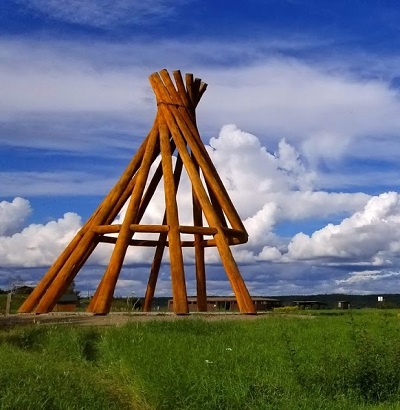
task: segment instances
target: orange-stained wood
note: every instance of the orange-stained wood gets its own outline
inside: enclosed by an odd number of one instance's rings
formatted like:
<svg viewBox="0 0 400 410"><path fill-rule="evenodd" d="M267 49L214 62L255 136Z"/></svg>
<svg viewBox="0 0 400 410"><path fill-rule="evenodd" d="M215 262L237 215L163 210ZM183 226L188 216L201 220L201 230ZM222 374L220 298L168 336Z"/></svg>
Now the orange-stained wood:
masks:
<svg viewBox="0 0 400 410"><path fill-rule="evenodd" d="M201 232L196 232L194 237L195 259L196 293L197 291L197 307L199 312L207 312L207 300L206 283L205 260L205 253L203 245L202 247L203 235ZM201 206L194 192L192 192L193 216L193 222L196 227L202 226L203 224L202 211ZM195 159L192 156L192 158L196 171L199 172L199 167ZM212 233L213 235L218 232L215 228L211 228L216 230Z"/></svg>
<svg viewBox="0 0 400 410"><path fill-rule="evenodd" d="M188 309L186 287L182 250L180 240L178 209L176 199L176 192L172 164L172 160L169 133L166 124L160 123L160 141L163 173L164 177L164 187L166 210L166 221L170 228L168 232L169 250L171 273L172 290L174 302L174 312L177 314L188 314Z"/></svg>
<svg viewBox="0 0 400 410"><path fill-rule="evenodd" d="M114 291L127 249L132 236L132 232L130 226L136 219L142 196L148 176L153 157L153 152L155 151L158 138L158 131L151 134L144 153L142 162L138 172L137 180L133 190L126 214L119 233L118 238L111 256L109 264L104 274L102 282L98 292L96 303L93 307L93 312L97 314L104 314L108 313L110 309Z"/></svg>
<svg viewBox="0 0 400 410"><path fill-rule="evenodd" d="M217 229L213 227L193 226L179 226L179 230L181 233L190 234L212 235L216 234L217 233ZM194 222L197 223L197 222L198 221Z"/></svg>
<svg viewBox="0 0 400 410"><path fill-rule="evenodd" d="M145 296L144 311L150 311L165 248L169 247L169 253L174 310L176 314L188 314L187 294L184 269L183 248L194 247L197 291L197 306L200 311L207 311L205 259L205 248L216 246L242 313L255 313L253 304L230 249L230 245L245 243L248 236L244 226L202 142L197 128L195 109L207 87L206 83L186 73L184 82L179 70L173 72L174 83L166 69L151 75L149 79L157 100L158 110L153 127L117 183L59 257L21 307L19 312L45 313L50 312L99 243L109 243L113 248L112 255L89 306L88 311L98 314L107 314L110 309L116 284L121 270L128 246L147 246L156 247ZM184 167L192 186L193 226L180 224L176 194ZM165 214L161 224L142 224L141 222L162 178L164 183ZM112 224L127 201L130 201L122 224ZM193 240L182 240L180 235L193 235ZM173 172L173 154L176 149L177 155L176 165ZM141 233L140 239L134 238L135 233ZM150 169L153 165L155 169L150 178ZM204 227L203 215L209 225ZM158 238L154 239L154 233L159 233ZM148 232L150 238L145 239Z"/></svg>
<svg viewBox="0 0 400 410"><path fill-rule="evenodd" d="M167 225L149 225L131 224L129 229L133 232L154 233L168 232L169 229ZM120 224L116 224L114 225L100 225L92 228L92 231L98 234L116 233L120 232L122 225Z"/></svg>
<svg viewBox="0 0 400 410"><path fill-rule="evenodd" d="M156 245L156 249L153 261L150 272L148 283L146 289L144 304L143 309L144 312L150 312L152 307L152 303L155 292L157 282L163 256L167 241L167 233L161 233L158 240Z"/></svg>
<svg viewBox="0 0 400 410"><path fill-rule="evenodd" d="M174 140L192 184L195 194L199 201L209 225L218 229L219 232L214 237L221 259L238 302L239 310L243 313L255 313L255 308L229 247L228 241L224 234L221 224L203 186L195 167L186 148L186 144L194 151L197 147L193 136L190 131L185 125L185 121L181 117L189 116L186 111L178 111L180 107L176 107L170 96L174 94L169 92L157 73L155 73L149 78L158 101L162 101L166 103L158 105L162 113ZM215 180L211 178L207 179L208 167L204 167L202 170L205 177L210 184L215 184ZM183 132L184 127L186 132L184 139ZM200 166L200 162L196 156Z"/></svg>
<svg viewBox="0 0 400 410"><path fill-rule="evenodd" d="M136 172L140 164L149 136L148 135L132 159L118 182L108 194L85 224L57 259L19 309L18 313L31 313L42 299L53 282L62 270L66 270L65 266L70 259L78 261L84 257L79 251L80 248L85 248L84 255L91 246L94 249L91 242L95 241L93 233L88 233L91 227L102 223L119 200L124 190ZM44 313L51 310L55 305L59 297L54 297L54 290L52 295L47 296L46 300L50 301L42 312L36 313ZM73 273L73 267L77 263L67 265ZM81 244L83 238L87 239ZM79 252L78 256L73 255ZM68 287L70 283L65 286Z"/></svg>
<svg viewBox="0 0 400 410"><path fill-rule="evenodd" d="M165 248L168 243L167 239L168 237L166 233L161 233L158 240L154 257L150 272L148 283L146 289L144 304L143 309L144 312L150 312L151 310L153 298L155 293L156 285L158 277ZM177 191L179 184L182 172L183 164L180 155L178 155L175 165L174 175L175 191ZM166 213L164 214L162 225L166 224ZM175 147L173 141L170 141L171 147L171 152ZM182 247L182 240L181 245Z"/></svg>
<svg viewBox="0 0 400 410"><path fill-rule="evenodd" d="M96 246L97 242L96 236L90 229L91 226L112 222L110 213L117 214L120 209L117 209L117 204L121 204L121 197L140 166L147 142L154 131L153 128L133 158L118 182L105 198L89 220L81 230L82 235L79 241L73 240L75 247L69 246L67 248L70 252L63 252L50 269L26 301L26 305L21 307L21 313L28 305L32 308L29 311L35 310L35 313L45 313L51 311L61 296L75 277L82 262L88 258L88 251L92 252ZM154 124L157 125L157 117Z"/></svg>

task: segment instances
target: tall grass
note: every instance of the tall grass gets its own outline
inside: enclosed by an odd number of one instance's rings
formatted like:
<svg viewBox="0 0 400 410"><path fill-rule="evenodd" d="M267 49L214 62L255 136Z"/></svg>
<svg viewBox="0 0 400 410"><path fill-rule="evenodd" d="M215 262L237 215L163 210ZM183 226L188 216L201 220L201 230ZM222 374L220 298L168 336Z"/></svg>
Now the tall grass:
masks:
<svg viewBox="0 0 400 410"><path fill-rule="evenodd" d="M399 320L395 311L381 311L369 310L337 314L312 316L274 316L252 320L208 321L191 317L172 321L133 322L123 327L103 328L53 327L39 326L0 332L0 408L5 409L114 409L239 409L395 409L400 407L400 355Z"/></svg>

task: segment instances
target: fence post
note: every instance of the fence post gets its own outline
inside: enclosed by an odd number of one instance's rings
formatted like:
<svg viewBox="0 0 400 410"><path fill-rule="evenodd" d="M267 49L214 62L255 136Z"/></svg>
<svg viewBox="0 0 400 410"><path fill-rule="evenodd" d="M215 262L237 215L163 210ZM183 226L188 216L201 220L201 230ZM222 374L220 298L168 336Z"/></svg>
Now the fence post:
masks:
<svg viewBox="0 0 400 410"><path fill-rule="evenodd" d="M10 292L7 294L6 307L6 315L9 315L10 313L11 304L12 298L12 292Z"/></svg>

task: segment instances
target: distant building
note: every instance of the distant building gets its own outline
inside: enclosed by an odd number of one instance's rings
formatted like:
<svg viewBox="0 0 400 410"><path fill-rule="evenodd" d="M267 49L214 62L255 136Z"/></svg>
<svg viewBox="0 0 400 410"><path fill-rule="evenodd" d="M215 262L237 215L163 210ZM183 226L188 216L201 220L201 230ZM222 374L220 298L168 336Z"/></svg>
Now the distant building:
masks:
<svg viewBox="0 0 400 410"><path fill-rule="evenodd" d="M239 311L237 301L235 297L207 297L207 311L211 312L226 311ZM261 297L251 297L257 311L264 311L271 310L275 307L279 307L283 305L280 300L276 299ZM197 306L197 297L187 297L189 312L198 311ZM168 300L168 310L173 312L173 299Z"/></svg>
<svg viewBox="0 0 400 410"><path fill-rule="evenodd" d="M337 304L337 308L340 309L349 309L350 307L350 302L346 301L338 301Z"/></svg>

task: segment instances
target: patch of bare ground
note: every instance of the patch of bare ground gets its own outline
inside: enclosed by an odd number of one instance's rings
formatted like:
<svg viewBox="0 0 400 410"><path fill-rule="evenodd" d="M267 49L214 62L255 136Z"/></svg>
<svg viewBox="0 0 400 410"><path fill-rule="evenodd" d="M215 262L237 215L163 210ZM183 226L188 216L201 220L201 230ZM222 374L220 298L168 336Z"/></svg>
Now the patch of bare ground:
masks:
<svg viewBox="0 0 400 410"><path fill-rule="evenodd" d="M66 313L56 312L38 315L34 314L15 314L0 316L0 329L24 325L40 324L45 325L59 324L89 326L120 326L132 322L154 321L193 320L198 319L214 321L217 320L256 320L271 317L285 317L312 318L312 316L304 315L275 314L272 312L264 312L256 314L222 313L193 313L186 315L176 315L172 313L159 313L161 312L141 313L136 312L128 313L118 313L114 312L107 315L94 315L90 313L78 312Z"/></svg>

